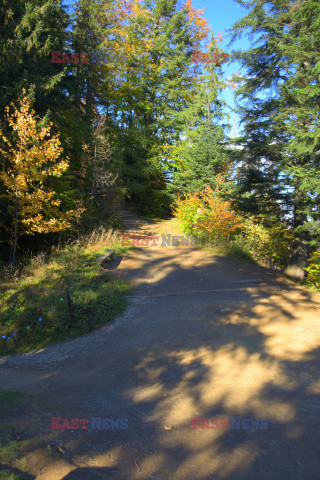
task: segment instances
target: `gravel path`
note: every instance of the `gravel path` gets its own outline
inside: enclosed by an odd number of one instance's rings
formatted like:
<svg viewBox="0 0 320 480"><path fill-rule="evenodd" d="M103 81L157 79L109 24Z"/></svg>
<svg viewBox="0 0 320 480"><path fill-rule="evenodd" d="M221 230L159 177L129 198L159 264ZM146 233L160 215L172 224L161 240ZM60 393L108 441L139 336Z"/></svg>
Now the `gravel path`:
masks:
<svg viewBox="0 0 320 480"><path fill-rule="evenodd" d="M39 436L51 444L62 445L62 458L47 462L33 477L40 480L124 479L131 480L223 480L320 480L320 364L319 360L320 332L319 312L320 296L286 282L278 273L208 254L195 248L158 246L151 248L138 248L123 258L114 271L131 281L135 288L130 308L115 323L84 337L28 354L0 359L0 381L2 390L20 390L35 394L35 401L11 421L35 436ZM90 419L89 429L51 430L51 417ZM123 419L128 428L92 428L92 418ZM202 426L215 425L209 420L222 419L237 428L213 428L191 429L194 416L208 421L198 420Z"/></svg>

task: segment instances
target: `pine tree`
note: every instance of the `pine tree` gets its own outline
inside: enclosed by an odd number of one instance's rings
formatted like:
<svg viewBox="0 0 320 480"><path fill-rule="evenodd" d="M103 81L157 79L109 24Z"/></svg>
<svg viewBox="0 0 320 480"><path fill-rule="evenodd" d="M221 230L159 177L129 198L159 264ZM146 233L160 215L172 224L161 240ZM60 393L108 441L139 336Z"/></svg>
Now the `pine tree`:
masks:
<svg viewBox="0 0 320 480"><path fill-rule="evenodd" d="M117 153L117 161L129 197L139 203L142 208L150 208L159 214L162 206L169 202L166 197L165 172L167 157L167 147L175 143L184 127L184 112L188 104L188 99L193 89L193 80L190 69L192 52L206 31L205 25L200 22L200 13L194 11L190 2L182 8L177 0L161 0L140 2L135 0L127 3L124 10L122 26L118 33L119 55L121 66L114 79L114 94L108 102L113 106L108 110L113 128L114 148Z"/></svg>
<svg viewBox="0 0 320 480"><path fill-rule="evenodd" d="M172 149L175 161L173 169L173 190L175 194L193 193L201 189L206 185L215 188L223 175L227 176L229 169L229 162L227 156L226 139L222 122L222 105L219 99L219 95L225 85L222 72L221 61L205 62L197 71L195 79L194 88L189 100L189 106L185 113L185 123L187 127L176 146ZM211 41L208 48L207 58L217 59L222 58L222 51L218 46L219 41L211 35Z"/></svg>
<svg viewBox="0 0 320 480"><path fill-rule="evenodd" d="M5 28L1 28L0 39L0 83L2 94L0 100L0 111L3 112L6 105L15 100L24 87L35 102L35 106L39 114L50 116L50 112L56 110L57 98L65 98L60 85L64 76L63 66L51 64L51 51L64 49L66 42L66 30L68 23L68 16L63 8L60 0L30 0L26 2L15 0L9 2L5 0L1 8L1 24Z"/></svg>
<svg viewBox="0 0 320 480"><path fill-rule="evenodd" d="M245 32L258 39L256 45L245 52L240 52L236 55L242 62L247 73L238 92L242 99L245 113L245 135L242 141L250 158L260 162L259 170L266 179L266 162L272 161L271 171L275 174L275 188L269 189L273 202L277 200L280 184L282 189L280 193L285 202L283 213L289 212L287 219L294 229L297 237L297 252L294 253L293 262L299 261L300 267L296 274L302 276L307 254L306 244L313 246L319 233L319 201L320 181L318 173L319 163L319 141L318 128L319 104L317 67L320 59L319 46L319 4L313 0L306 0L299 2L291 0L275 1L256 0L252 1L240 1L241 5L247 6L250 11L248 15L236 23L233 28L234 39ZM256 141L258 137L262 142Z"/></svg>

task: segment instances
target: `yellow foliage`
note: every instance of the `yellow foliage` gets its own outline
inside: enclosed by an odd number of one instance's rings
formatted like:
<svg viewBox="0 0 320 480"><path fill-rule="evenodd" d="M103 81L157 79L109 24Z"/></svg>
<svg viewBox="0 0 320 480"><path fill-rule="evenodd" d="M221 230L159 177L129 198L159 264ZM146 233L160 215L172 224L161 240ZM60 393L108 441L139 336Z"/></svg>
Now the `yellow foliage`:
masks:
<svg viewBox="0 0 320 480"><path fill-rule="evenodd" d="M31 102L25 95L25 90L19 108L11 104L13 110L10 114L10 108L6 106L6 121L15 133L15 139L10 141L0 129L0 139L4 145L0 150L5 160L5 169L0 172L0 178L6 190L5 196L11 201L10 212L13 217L16 229L15 236L19 234L47 233L62 230L70 226L71 220L80 210L71 210L67 212L61 212L60 207L61 203L54 189L50 187L49 177L60 177L69 167L68 159L60 159L63 152L60 140L59 134L51 135L52 123L39 129L38 118L35 112L31 107Z"/></svg>

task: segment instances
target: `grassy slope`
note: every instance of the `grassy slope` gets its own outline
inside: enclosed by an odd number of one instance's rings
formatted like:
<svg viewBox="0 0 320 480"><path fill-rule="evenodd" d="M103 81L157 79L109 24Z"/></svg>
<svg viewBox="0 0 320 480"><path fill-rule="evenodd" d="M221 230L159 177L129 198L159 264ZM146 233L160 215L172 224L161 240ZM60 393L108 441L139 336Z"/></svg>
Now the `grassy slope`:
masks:
<svg viewBox="0 0 320 480"><path fill-rule="evenodd" d="M127 304L126 295L130 289L129 284L120 278L103 269L96 262L96 258L109 249L114 249L118 255L125 251L116 235L109 231L98 229L89 236L80 238L76 244L70 245L55 249L48 258L41 256L32 260L17 279L8 274L0 284L0 352L4 354L16 352L24 352L45 346L53 342L64 340L89 332L110 321L123 312ZM68 285L74 309L71 316L66 293Z"/></svg>

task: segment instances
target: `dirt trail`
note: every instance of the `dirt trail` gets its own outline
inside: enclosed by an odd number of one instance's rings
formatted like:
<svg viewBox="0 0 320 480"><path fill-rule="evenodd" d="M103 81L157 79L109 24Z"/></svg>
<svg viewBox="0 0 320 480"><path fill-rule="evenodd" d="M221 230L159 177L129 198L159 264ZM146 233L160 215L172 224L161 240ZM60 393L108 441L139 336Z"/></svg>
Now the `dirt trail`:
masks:
<svg viewBox="0 0 320 480"><path fill-rule="evenodd" d="M129 480L237 480L320 480L320 363L319 358L320 336L320 295L293 286L276 273L262 268L246 265L193 248L162 246L160 241L158 246L138 248L109 267L116 273L131 280L135 288L131 306L117 322L90 335L25 356L0 360L0 380L2 389L20 390L36 394L36 400L15 420L21 427L53 444L63 445L63 458L47 461L32 478L40 480L124 479ZM51 417L82 418L127 419L129 428L62 430L51 430ZM233 425L241 428L191 429L192 417L207 419L238 419ZM148 230L155 233L159 225L138 224L127 228L143 233ZM255 429L243 428L251 425L242 419L253 419ZM172 232L170 222L161 226L163 231ZM258 424L255 419L265 419L266 423Z"/></svg>

